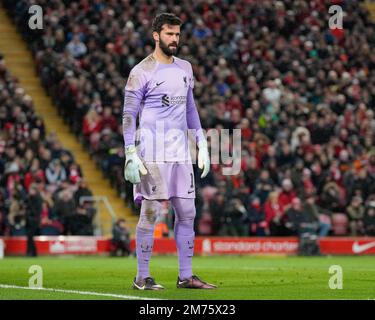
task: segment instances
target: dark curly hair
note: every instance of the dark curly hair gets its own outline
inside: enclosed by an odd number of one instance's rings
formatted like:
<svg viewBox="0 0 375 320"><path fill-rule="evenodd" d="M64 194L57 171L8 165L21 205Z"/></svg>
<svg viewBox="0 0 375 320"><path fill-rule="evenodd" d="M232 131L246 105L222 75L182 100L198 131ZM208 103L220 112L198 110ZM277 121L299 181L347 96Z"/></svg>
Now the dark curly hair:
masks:
<svg viewBox="0 0 375 320"><path fill-rule="evenodd" d="M179 18L175 15L171 13L159 13L154 19L152 25L152 32L155 32L160 33L164 24L172 25L176 25L181 26L182 22L180 18Z"/></svg>

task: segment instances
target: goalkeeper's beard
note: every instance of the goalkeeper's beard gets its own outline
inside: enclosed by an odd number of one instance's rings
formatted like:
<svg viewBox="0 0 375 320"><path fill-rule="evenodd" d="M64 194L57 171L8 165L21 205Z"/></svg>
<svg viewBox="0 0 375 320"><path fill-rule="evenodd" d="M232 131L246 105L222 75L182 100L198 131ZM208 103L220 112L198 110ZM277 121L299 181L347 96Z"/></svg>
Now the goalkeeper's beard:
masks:
<svg viewBox="0 0 375 320"><path fill-rule="evenodd" d="M159 46L162 51L165 55L169 57L175 54L176 54L178 48L178 44L174 42L169 45L168 45L164 42L161 39L159 42ZM172 45L172 44L176 46L175 48L171 48L170 45Z"/></svg>

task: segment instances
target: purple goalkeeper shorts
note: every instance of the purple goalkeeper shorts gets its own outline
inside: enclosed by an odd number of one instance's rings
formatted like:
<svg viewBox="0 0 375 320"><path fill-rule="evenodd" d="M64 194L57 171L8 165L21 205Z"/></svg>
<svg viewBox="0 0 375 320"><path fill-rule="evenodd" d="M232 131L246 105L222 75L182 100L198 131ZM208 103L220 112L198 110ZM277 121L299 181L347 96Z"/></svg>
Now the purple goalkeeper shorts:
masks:
<svg viewBox="0 0 375 320"><path fill-rule="evenodd" d="M140 175L141 179L140 183L134 185L134 201L139 204L140 204L143 199L152 200L168 200L173 197L186 198L195 198L195 189L193 168L191 163L178 163L174 162L160 163L145 162L144 164L148 172L146 175Z"/></svg>

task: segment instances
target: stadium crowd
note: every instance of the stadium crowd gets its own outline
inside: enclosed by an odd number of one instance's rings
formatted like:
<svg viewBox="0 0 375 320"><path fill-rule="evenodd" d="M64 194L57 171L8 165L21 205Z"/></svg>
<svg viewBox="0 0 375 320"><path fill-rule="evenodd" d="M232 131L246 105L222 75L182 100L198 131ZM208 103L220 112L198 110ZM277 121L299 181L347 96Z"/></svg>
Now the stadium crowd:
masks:
<svg viewBox="0 0 375 320"><path fill-rule="evenodd" d="M29 30L28 25L30 0L5 0L5 4L28 43L35 57L37 70L45 87L53 98L60 112L122 197L132 204L132 185L124 182L123 175L124 156L121 120L124 84L132 67L153 51L150 29L152 20L156 13L167 11L177 14L183 21L179 57L191 61L196 79L194 92L203 128L239 128L242 132L242 169L239 175L226 176L221 173L222 165L212 165L210 174L202 180L197 176L197 233L208 235L287 235L309 231L320 235L339 234L334 227L339 218L343 218L345 228L340 234L375 235L375 152L374 148L375 64L375 28L367 11L355 1L296 0L275 1L229 0L203 1L168 1L161 5L156 1L42 0L38 2L44 9L44 30ZM344 10L343 29L330 30L328 26L330 4L340 4Z"/></svg>
<svg viewBox="0 0 375 320"><path fill-rule="evenodd" d="M70 151L63 148L61 143L54 132L47 134L43 120L34 110L32 98L26 94L16 78L11 75L0 52L0 235L20 236L25 235L32 236L37 234L44 235L93 235L93 229L92 220L96 210L90 202L79 202L80 196L91 194L83 178L79 167ZM35 255L35 249L30 248L29 255Z"/></svg>

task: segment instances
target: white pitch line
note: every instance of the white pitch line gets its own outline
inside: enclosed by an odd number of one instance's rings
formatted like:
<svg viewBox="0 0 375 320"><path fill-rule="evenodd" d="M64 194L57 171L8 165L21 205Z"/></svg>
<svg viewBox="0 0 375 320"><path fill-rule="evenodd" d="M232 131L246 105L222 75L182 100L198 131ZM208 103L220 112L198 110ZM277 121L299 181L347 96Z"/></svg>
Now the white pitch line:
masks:
<svg viewBox="0 0 375 320"><path fill-rule="evenodd" d="M100 296L107 297L126 299L135 300L162 300L164 299L151 298L143 297L128 295L124 295L108 293L93 292L89 291L67 290L62 289L46 288L28 287L12 285L0 284L0 288L7 289L22 289L27 290L46 291L53 292L70 293L84 295Z"/></svg>

